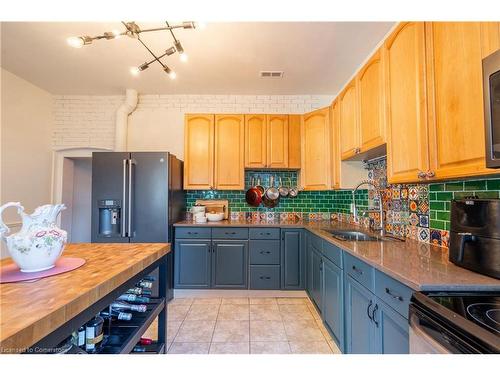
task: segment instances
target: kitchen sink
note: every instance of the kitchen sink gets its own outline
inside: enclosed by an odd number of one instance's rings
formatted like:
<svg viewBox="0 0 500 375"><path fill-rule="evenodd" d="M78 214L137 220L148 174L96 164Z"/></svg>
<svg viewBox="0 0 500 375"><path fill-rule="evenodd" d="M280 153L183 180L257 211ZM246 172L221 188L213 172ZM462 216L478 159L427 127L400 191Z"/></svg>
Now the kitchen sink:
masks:
<svg viewBox="0 0 500 375"><path fill-rule="evenodd" d="M379 237L370 235L359 231L345 230L324 230L329 233L334 237L340 240L349 241L378 241L382 240Z"/></svg>
<svg viewBox="0 0 500 375"><path fill-rule="evenodd" d="M335 238L344 241L392 241L405 241L405 239L397 237L389 236L382 236L384 237L372 235L360 231L348 230L323 230L330 234Z"/></svg>

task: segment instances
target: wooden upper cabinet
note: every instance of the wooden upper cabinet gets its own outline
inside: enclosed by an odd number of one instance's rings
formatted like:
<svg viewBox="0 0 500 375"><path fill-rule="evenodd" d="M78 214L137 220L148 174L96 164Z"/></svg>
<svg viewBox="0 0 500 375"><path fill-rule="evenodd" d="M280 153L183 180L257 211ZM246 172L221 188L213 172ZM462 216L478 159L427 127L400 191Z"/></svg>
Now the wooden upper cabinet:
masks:
<svg viewBox="0 0 500 375"><path fill-rule="evenodd" d="M184 189L189 190L199 190L210 189L214 187L214 115L210 114L194 114L185 116L185 145L184 168Z"/></svg>
<svg viewBox="0 0 500 375"><path fill-rule="evenodd" d="M439 179L461 177L496 172L485 167L485 145L482 74L482 58L498 48L498 24L482 24L478 22L433 22L426 25L427 78L430 124L429 128L430 176Z"/></svg>
<svg viewBox="0 0 500 375"><path fill-rule="evenodd" d="M306 190L327 190L331 188L330 177L331 172L330 167L331 157L329 143L330 145L330 134L329 129L331 125L330 121L329 108L327 107L303 115L302 122L302 158L301 181L302 187Z"/></svg>
<svg viewBox="0 0 500 375"><path fill-rule="evenodd" d="M224 114L215 116L215 188L219 190L244 190L244 136L245 128L243 115Z"/></svg>
<svg viewBox="0 0 500 375"><path fill-rule="evenodd" d="M360 152L364 152L380 146L385 143L385 113L384 103L383 78L382 53L378 50L364 66L360 71L357 76L358 103L359 117L359 142Z"/></svg>
<svg viewBox="0 0 500 375"><path fill-rule="evenodd" d="M481 22L481 44L483 58L491 54L500 48L500 22Z"/></svg>
<svg viewBox="0 0 500 375"><path fill-rule="evenodd" d="M348 159L357 154L358 152L359 139L358 128L357 103L357 93L356 80L352 80L345 88L339 97L340 119L340 152L342 160Z"/></svg>
<svg viewBox="0 0 500 375"><path fill-rule="evenodd" d="M260 114L253 114L249 115L245 115L245 168L265 168L267 163L267 136L266 115Z"/></svg>
<svg viewBox="0 0 500 375"><path fill-rule="evenodd" d="M301 169L301 140L300 129L301 115L289 115L289 121L288 144L288 168L293 169Z"/></svg>
<svg viewBox="0 0 500 375"><path fill-rule="evenodd" d="M330 143L331 165L331 186L334 190L340 188L340 164L341 162L339 152L339 128L340 124L339 113L339 105L337 99L331 104L330 117Z"/></svg>
<svg viewBox="0 0 500 375"><path fill-rule="evenodd" d="M289 129L288 122L288 115L267 115L267 167L272 168L288 168L288 133Z"/></svg>
<svg viewBox="0 0 500 375"><path fill-rule="evenodd" d="M388 38L384 45L385 89L387 108L387 166L388 182L395 183L421 181L420 176L427 171L429 166L428 143L428 125L426 105L425 56L425 37L424 24L420 22L401 23Z"/></svg>

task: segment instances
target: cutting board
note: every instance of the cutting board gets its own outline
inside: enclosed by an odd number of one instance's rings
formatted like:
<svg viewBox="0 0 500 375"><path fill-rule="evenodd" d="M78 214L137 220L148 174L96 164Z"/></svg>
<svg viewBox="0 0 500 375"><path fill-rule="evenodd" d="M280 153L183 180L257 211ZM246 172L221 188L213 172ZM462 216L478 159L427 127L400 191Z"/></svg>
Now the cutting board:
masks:
<svg viewBox="0 0 500 375"><path fill-rule="evenodd" d="M206 212L208 213L213 212L218 213L223 212L224 214L224 219L228 219L229 215L229 201L227 200L196 200L195 205L202 205L206 206Z"/></svg>

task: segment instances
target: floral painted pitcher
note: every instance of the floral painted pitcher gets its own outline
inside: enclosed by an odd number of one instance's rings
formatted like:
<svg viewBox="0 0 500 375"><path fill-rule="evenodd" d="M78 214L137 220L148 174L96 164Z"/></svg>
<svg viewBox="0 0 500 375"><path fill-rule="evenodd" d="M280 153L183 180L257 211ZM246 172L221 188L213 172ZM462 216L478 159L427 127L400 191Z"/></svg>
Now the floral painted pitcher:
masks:
<svg viewBox="0 0 500 375"><path fill-rule="evenodd" d="M65 244L67 240L67 233L56 226L56 219L60 212L66 208L64 204L50 205L44 205L39 207L30 215L26 214L22 205L18 202L9 202L0 207L0 235L6 243L9 252L13 260L20 268L24 272L36 272L46 270L54 267L55 263L62 253ZM9 207L16 207L18 213L22 219L22 227L20 231L7 237L6 235L10 231L3 221L1 217L3 210Z"/></svg>

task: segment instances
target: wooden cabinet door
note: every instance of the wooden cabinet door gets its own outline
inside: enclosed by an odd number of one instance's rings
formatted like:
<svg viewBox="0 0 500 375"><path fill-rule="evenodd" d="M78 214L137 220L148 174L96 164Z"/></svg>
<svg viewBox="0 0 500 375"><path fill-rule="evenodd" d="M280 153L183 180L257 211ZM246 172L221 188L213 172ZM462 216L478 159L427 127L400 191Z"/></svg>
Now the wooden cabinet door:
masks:
<svg viewBox="0 0 500 375"><path fill-rule="evenodd" d="M288 168L293 169L301 169L301 133L300 127L301 115L289 115L289 121L288 144Z"/></svg>
<svg viewBox="0 0 500 375"><path fill-rule="evenodd" d="M356 81L353 79L339 96L340 114L340 152L342 160L348 159L357 154L359 146L358 120L357 107L357 92Z"/></svg>
<svg viewBox="0 0 500 375"><path fill-rule="evenodd" d="M491 54L500 48L500 22L481 22L481 45L483 57L485 57Z"/></svg>
<svg viewBox="0 0 500 375"><path fill-rule="evenodd" d="M211 240L175 240L175 251L174 284L176 288L210 288L211 252Z"/></svg>
<svg viewBox="0 0 500 375"><path fill-rule="evenodd" d="M382 54L378 50L365 65L357 75L359 122L360 152L364 152L380 146L385 143L385 132L383 78Z"/></svg>
<svg viewBox="0 0 500 375"><path fill-rule="evenodd" d="M427 79L429 95L430 130L429 134L430 166L431 176L439 179L469 176L496 172L485 167L485 148L482 69L483 51L490 52L493 39L498 36L494 29L486 26L483 28L480 22L433 22L426 25Z"/></svg>
<svg viewBox="0 0 500 375"><path fill-rule="evenodd" d="M333 334L339 347L343 350L344 338L344 315L343 272L339 267L325 258L323 258L323 310L322 308L323 318L325 323Z"/></svg>
<svg viewBox="0 0 500 375"><path fill-rule="evenodd" d="M332 104L330 114L330 142L331 164L331 186L334 190L340 188L340 175L341 161L339 147L339 129L340 125L339 110L339 105L336 99Z"/></svg>
<svg viewBox="0 0 500 375"><path fill-rule="evenodd" d="M184 189L189 190L199 190L212 189L214 186L214 115L208 114L193 114L185 116L185 145L184 168Z"/></svg>
<svg viewBox="0 0 500 375"><path fill-rule="evenodd" d="M265 168L267 160L267 138L266 115L259 114L244 115L245 121L245 168Z"/></svg>
<svg viewBox="0 0 500 375"><path fill-rule="evenodd" d="M420 22L401 23L389 37L384 44L385 89L387 106L387 166L388 182L393 183L400 183L420 181L419 174L428 170L429 165L427 104L425 74L425 39L424 24Z"/></svg>
<svg viewBox="0 0 500 375"><path fill-rule="evenodd" d="M288 115L267 115L267 167L272 168L288 168L288 134L289 130L288 121Z"/></svg>
<svg viewBox="0 0 500 375"><path fill-rule="evenodd" d="M305 253L303 237L304 235L303 231L299 229L282 229L281 233L282 237L281 244L281 285L282 289L303 290L305 286Z"/></svg>
<svg viewBox="0 0 500 375"><path fill-rule="evenodd" d="M221 240L219 241L213 241L212 268L212 288L246 289L248 285L247 277L248 267L248 241Z"/></svg>
<svg viewBox="0 0 500 375"><path fill-rule="evenodd" d="M328 190L330 187L330 165L331 157L329 148L330 138L329 132L330 122L329 108L327 107L303 115L301 136L303 141L301 179L304 190Z"/></svg>
<svg viewBox="0 0 500 375"><path fill-rule="evenodd" d="M244 190L244 120L243 115L225 114L215 116L215 188L219 190Z"/></svg>

